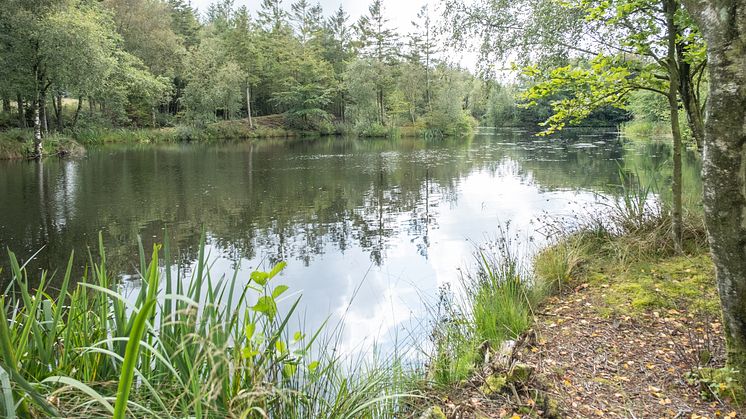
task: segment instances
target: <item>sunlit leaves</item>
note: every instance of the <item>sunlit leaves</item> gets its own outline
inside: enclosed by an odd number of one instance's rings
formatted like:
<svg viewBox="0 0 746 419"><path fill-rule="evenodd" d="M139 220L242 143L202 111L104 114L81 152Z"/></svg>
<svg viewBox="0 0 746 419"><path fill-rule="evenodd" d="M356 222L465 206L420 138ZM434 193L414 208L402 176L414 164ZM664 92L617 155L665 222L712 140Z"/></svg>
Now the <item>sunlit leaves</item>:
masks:
<svg viewBox="0 0 746 419"><path fill-rule="evenodd" d="M545 133L551 133L561 129L568 123L578 123L589 116L594 111L607 105L623 107L627 93L637 89L663 89L661 82L651 75L646 66L619 60L615 57L600 55L586 64L570 65L556 68L543 74L536 67L529 67L524 70L524 75L533 79L537 82L522 94L521 98L525 101L523 106L534 106L542 99L556 97L551 103L553 115L542 124L547 127Z"/></svg>

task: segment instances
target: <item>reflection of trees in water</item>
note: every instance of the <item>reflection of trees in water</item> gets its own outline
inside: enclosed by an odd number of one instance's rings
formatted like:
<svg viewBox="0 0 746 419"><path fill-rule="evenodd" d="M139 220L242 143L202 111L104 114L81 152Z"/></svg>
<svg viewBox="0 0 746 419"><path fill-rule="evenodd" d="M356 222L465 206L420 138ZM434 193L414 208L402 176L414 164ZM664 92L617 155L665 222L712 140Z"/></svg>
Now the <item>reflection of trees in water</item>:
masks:
<svg viewBox="0 0 746 419"><path fill-rule="evenodd" d="M138 233L147 249L162 239L167 228L175 258L184 266L193 260L203 225L213 243L230 259L264 257L268 263L296 258L308 265L315 256L331 250L345 252L358 246L366 251L377 265L383 263L388 247L403 236L414 244L423 257L427 257L430 233L438 227L438 217L443 205L457 203L459 182L477 170L499 176L502 170L547 188L579 188L602 189L619 182L619 161L630 153L619 142L596 136L548 140L510 131L476 138L429 141L418 139L382 140L316 139L292 141L268 141L219 147L192 146L108 148L91 152L88 158L77 162L48 160L42 165L15 162L1 168L0 196L6 198L0 204L0 244L30 256L41 244L48 244L36 266L52 268L62 267L71 249L84 256L86 245L95 249L98 230L103 231L110 269L131 273L136 262ZM591 143L606 140L594 147L578 147L577 143Z"/></svg>

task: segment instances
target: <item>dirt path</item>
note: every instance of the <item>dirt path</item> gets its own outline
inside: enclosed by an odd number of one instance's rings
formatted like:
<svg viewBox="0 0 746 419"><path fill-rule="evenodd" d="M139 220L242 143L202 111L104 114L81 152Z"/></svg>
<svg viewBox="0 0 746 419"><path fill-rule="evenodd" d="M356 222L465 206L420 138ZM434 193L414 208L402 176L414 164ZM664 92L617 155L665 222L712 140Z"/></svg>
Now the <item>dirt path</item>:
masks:
<svg viewBox="0 0 746 419"><path fill-rule="evenodd" d="M545 384L547 393L567 417L683 418L714 417L737 417L737 413L725 403L716 399L708 402L701 397L699 387L687 382L686 376L698 363L716 367L722 366L724 357L722 335L719 322L672 310L651 312L636 317L602 318L594 308L603 294L603 288L595 289L583 286L563 296L550 298L534 327L537 335L536 345L521 348L518 358L536 367L540 381Z"/></svg>

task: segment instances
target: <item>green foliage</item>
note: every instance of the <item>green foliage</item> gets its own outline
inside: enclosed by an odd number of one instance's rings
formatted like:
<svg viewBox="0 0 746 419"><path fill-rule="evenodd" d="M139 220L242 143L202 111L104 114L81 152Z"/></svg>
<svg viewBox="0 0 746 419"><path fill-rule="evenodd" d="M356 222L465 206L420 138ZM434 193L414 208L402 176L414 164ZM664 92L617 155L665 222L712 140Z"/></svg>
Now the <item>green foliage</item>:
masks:
<svg viewBox="0 0 746 419"><path fill-rule="evenodd" d="M202 129L220 120L233 120L250 116L284 115L284 129L336 134L336 126L350 127L364 135L395 135L401 125L424 127L410 130L418 134L426 131L438 135L464 135L476 124L467 114L479 120L486 111L485 83L459 67L435 59L441 43L426 6L417 15L416 30L405 47L389 23L382 1L373 1L366 14L353 24L342 7L325 21L322 7L300 0L292 5L292 13L288 13L277 0L263 0L256 20L246 7L235 7L232 1L219 1L207 9L205 22L200 23L195 9L183 0L141 0L89 2L82 0L52 0L37 4L14 0L0 14L0 21L8 30L7 40L0 47L0 98L12 100L17 92L27 108L26 122L6 112L0 116L0 125L28 125L36 100L73 103L56 112L54 122L59 131L121 127L133 128L190 125ZM278 127L258 127L256 135L241 135L245 137L262 136Z"/></svg>
<svg viewBox="0 0 746 419"><path fill-rule="evenodd" d="M515 122L517 117L516 112L515 92L510 88L501 86L495 83L491 85L486 106L486 111L481 122L485 125L495 127L504 126L508 126Z"/></svg>
<svg viewBox="0 0 746 419"><path fill-rule="evenodd" d="M467 378L478 365L484 361L484 350L497 350L505 340L515 339L530 326L533 315L533 307L545 296L543 287L537 287L532 274L521 263L516 244L507 227L500 230L500 236L494 241L480 247L475 253L476 270L472 272L466 271L461 278L462 297L457 297L448 289L443 289L435 313L437 320L433 333L434 353L431 357L430 373L433 381L440 385L451 385Z"/></svg>
<svg viewBox="0 0 746 419"><path fill-rule="evenodd" d="M622 107L631 92L641 89L653 89L663 92L664 88L651 72L634 73L628 63L619 61L613 57L597 56L586 64L581 62L579 66L569 65L555 68L547 72L542 72L539 68L530 66L523 69L523 76L538 81L521 95L526 107L538 105L538 100L553 96L557 96L551 103L553 114L541 124L547 127L545 133L549 134L561 129L567 124L578 124L587 118L596 110L606 106Z"/></svg>
<svg viewBox="0 0 746 419"><path fill-rule="evenodd" d="M477 122L466 109L465 102L470 92L469 74L462 70L442 65L437 68L433 85L433 96L431 109L425 116L427 128L449 136L462 136L471 133Z"/></svg>
<svg viewBox="0 0 746 419"><path fill-rule="evenodd" d="M332 70L328 63L317 60L312 56L307 56L301 62L298 77L287 79L281 91L273 94L273 101L286 110L292 126L302 129L317 129L321 124L330 120L330 114L325 110L331 101L333 92L330 86L330 82L332 75Z"/></svg>
<svg viewBox="0 0 746 419"><path fill-rule="evenodd" d="M243 97L241 92L244 85L244 76L238 64L227 58L220 39L214 37L204 39L188 58L188 70L186 77L188 83L184 91L183 103L186 109L187 117L200 125L215 121L218 117L218 111L225 119L229 119L241 109Z"/></svg>
<svg viewBox="0 0 746 419"><path fill-rule="evenodd" d="M687 376L687 382L692 385L697 385L700 389L700 396L705 400L728 400L737 405L742 406L746 401L746 394L743 386L739 384L737 377L739 372L727 367L717 369L713 368L705 368L703 367L691 372Z"/></svg>
<svg viewBox="0 0 746 419"><path fill-rule="evenodd" d="M382 417L395 415L407 394L396 392L404 382L396 364L372 365L370 370L353 367L345 369L329 344L336 339L320 340L322 330L298 331L289 328L300 298L287 299L288 287L277 283L286 264L280 263L267 272L256 271L243 284L237 272L230 277L211 278L203 237L197 261L190 278L173 265L170 246L155 246L149 264L140 245L140 269L143 286L133 302L117 291L115 279L108 275L103 245L99 246L98 263L91 256L86 274L76 283L71 274L74 260L71 256L57 295L47 292L50 279L44 271L38 287L31 289L26 271L9 252L12 269L10 294L0 299L0 404L6 414L64 416L94 415L183 417L252 416L256 413L286 417ZM118 382L118 389L112 388L111 382Z"/></svg>
<svg viewBox="0 0 746 419"><path fill-rule="evenodd" d="M377 87L375 82L377 69L374 61L364 59L354 61L350 64L344 77L345 81L345 89L348 93L349 104L347 108L348 119L356 126L366 126L376 122L380 124L377 103Z"/></svg>
<svg viewBox="0 0 746 419"><path fill-rule="evenodd" d="M670 123L670 114L667 108L668 104L665 97L654 92L646 91L635 91L630 94L626 108L631 112L636 121L653 122L663 122Z"/></svg>

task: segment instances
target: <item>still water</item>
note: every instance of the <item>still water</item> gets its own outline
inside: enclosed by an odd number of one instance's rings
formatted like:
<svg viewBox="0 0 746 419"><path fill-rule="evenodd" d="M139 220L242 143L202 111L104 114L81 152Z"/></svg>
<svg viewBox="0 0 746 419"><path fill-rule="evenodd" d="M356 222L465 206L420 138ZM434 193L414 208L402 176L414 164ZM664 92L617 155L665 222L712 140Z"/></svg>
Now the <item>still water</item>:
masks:
<svg viewBox="0 0 746 419"><path fill-rule="evenodd" d="M179 264L187 269L194 261L201 232L206 231L214 278L238 268L244 281L254 268L266 268L280 260L289 262L279 281L302 295L300 314L306 327L315 327L331 315L333 320L345 316L344 348L399 339L400 325L416 323L424 317L423 301L434 298L439 286L457 280L460 268L468 267L475 245L493 236L501 224L510 221L512 229L539 246L542 237L536 233L537 220L547 216L568 216L601 204L604 198L620 193L621 170L656 183L665 191L670 171L669 150L665 142L630 143L613 131L569 132L555 139L538 138L517 130L485 130L470 138L435 140L411 139L394 140L322 138L290 140L265 140L252 143L222 145L110 146L90 150L86 158L27 162L0 162L0 247L12 249L22 260L44 247L30 265L32 278L39 269L62 270L73 248L76 254L76 265L82 272L88 247L96 249L100 231L107 251L108 268L122 277L125 288L138 286L125 280L136 271L138 234L148 250L168 232L172 249L178 249ZM693 156L686 156L687 182L696 182L696 163ZM7 266L1 280L8 281Z"/></svg>

